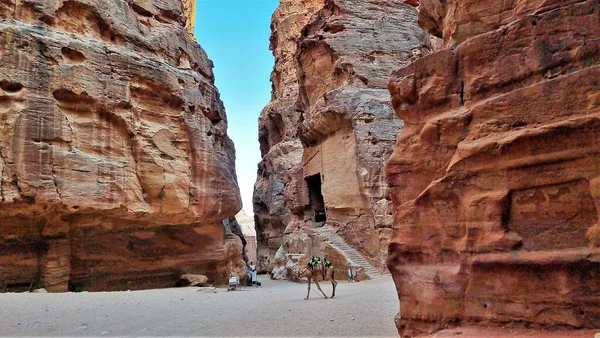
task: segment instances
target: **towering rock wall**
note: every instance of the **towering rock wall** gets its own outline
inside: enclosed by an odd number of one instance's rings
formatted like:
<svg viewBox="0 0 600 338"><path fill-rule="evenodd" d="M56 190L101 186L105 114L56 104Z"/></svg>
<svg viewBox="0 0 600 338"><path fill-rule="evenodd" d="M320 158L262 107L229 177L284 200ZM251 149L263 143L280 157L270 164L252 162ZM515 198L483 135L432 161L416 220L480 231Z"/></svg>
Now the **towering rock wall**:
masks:
<svg viewBox="0 0 600 338"><path fill-rule="evenodd" d="M597 0L569 1L487 1L475 0L449 1L427 0L420 4L420 22L433 33L443 38L446 49L425 57L395 72L389 84L395 111L405 124L386 169L395 211L393 236L389 251L388 266L394 277L402 307L396 324L405 336L435 331L446 326L470 324L495 325L515 324L548 327L600 327L600 222L600 6Z"/></svg>
<svg viewBox="0 0 600 338"><path fill-rule="evenodd" d="M269 272L272 268L274 254L281 245L281 240L286 226L293 220L293 212L290 207L290 194L285 192L290 190L290 184L286 185L286 174L302 161L302 146L297 133L302 113L298 105L299 97L298 73L296 65L297 39L300 35L302 29L315 12L323 6L323 0L282 0L272 17L270 46L275 58L275 65L271 76L272 88L272 100L263 110L259 119L259 140L262 160L259 165L253 200L258 246L259 270Z"/></svg>
<svg viewBox="0 0 600 338"><path fill-rule="evenodd" d="M39 1L35 2L0 0L0 117L2 133L0 137L0 288L33 284L55 292L69 289L109 290L172 286L182 272L206 274L213 281L222 280L229 271L242 268L239 240L227 240L222 221L236 214L241 204L235 174L233 144L226 134L227 119L214 82L211 61L185 30L186 21L180 1L117 1L95 0Z"/></svg>
<svg viewBox="0 0 600 338"><path fill-rule="evenodd" d="M397 133L402 127L402 122L394 116L386 86L389 75L398 63L406 64L428 52L431 47L427 34L417 26L417 11L400 1L321 0L317 1L283 1L273 17L272 47L276 58L276 65L272 76L274 100L264 109L260 119L260 138L263 155L254 197L261 265L264 270L289 268L293 257L323 253L322 241L312 235L311 228L316 225L315 211L325 211L328 225L332 226L349 244L358 250L376 266L383 270L392 219L382 168L392 151Z"/></svg>

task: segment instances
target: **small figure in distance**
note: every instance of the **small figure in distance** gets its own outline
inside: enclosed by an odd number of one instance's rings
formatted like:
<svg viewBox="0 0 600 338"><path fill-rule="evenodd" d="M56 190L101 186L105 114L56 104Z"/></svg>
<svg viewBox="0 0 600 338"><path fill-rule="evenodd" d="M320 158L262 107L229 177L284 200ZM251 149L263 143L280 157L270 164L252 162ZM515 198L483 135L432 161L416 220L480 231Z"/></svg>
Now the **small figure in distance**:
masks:
<svg viewBox="0 0 600 338"><path fill-rule="evenodd" d="M257 269L256 264L255 266L253 262L250 262L249 268L251 277L251 285L253 285L257 284Z"/></svg>

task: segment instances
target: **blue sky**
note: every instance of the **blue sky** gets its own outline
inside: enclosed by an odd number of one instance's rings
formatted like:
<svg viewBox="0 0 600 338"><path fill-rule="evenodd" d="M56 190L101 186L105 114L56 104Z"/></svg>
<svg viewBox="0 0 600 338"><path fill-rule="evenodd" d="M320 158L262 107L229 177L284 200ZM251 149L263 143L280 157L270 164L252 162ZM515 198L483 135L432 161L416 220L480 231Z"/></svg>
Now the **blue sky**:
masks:
<svg viewBox="0 0 600 338"><path fill-rule="evenodd" d="M258 139L258 117L262 108L270 101L271 87L269 80L274 61L269 45L271 16L278 4L279 0L196 0L196 21L195 36L215 65L214 71L217 85L226 108L228 119L228 133L235 143L237 175L246 214L252 214L252 196L253 186L256 179L257 163L261 160Z"/></svg>

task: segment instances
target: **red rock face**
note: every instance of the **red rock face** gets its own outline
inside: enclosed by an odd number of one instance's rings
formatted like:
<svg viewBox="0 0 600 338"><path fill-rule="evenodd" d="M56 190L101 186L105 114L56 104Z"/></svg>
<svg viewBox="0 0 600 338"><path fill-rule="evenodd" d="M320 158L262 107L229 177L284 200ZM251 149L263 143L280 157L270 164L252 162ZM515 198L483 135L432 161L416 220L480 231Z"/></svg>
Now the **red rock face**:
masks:
<svg viewBox="0 0 600 338"><path fill-rule="evenodd" d="M388 266L394 277L401 303L398 325L400 333L407 336L431 332L447 326L470 324L491 325L519 324L546 327L598 327L600 323L600 240L600 141L600 7L597 1L443 1L427 0L420 3L420 22L433 33L443 38L446 48L393 73L389 86L395 111L406 124L385 170L395 209L393 238L389 248Z"/></svg>
<svg viewBox="0 0 600 338"><path fill-rule="evenodd" d="M229 265L238 266L240 257L229 251L222 220L234 215L241 207L234 169L234 148L226 133L226 116L214 83L212 63L184 29L185 22L180 1L130 2L107 3L102 0L17 2L2 0L0 4L0 119L3 133L0 137L1 204L0 211L0 288L29 284L55 291L66 291L70 284L72 289L111 290L171 286L182 272L204 274L214 281L225 277Z"/></svg>

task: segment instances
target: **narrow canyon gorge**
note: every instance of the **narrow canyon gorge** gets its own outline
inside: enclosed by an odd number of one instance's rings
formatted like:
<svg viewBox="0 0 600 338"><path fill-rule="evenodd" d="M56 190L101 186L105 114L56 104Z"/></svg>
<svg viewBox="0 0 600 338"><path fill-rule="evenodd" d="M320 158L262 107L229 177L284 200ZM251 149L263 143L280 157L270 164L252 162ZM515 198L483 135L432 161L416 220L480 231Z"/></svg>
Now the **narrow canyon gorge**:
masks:
<svg viewBox="0 0 600 338"><path fill-rule="evenodd" d="M96 0L24 1L2 0L0 4L0 119L3 133L0 137L0 291L46 287L48 291L123 290L174 286L182 273L203 273L213 282L225 282L231 271L244 272L240 239L227 231L224 224L242 208L236 179L234 146L226 133L227 119L214 82L212 63L192 36L193 1L116 1Z"/></svg>
<svg viewBox="0 0 600 338"><path fill-rule="evenodd" d="M336 280L348 279L348 266L358 267L358 281L392 274L400 306L394 322L401 337L426 336L451 327L513 327L540 330L600 328L600 0L280 0L271 22L270 48L274 56L271 99L257 118L260 153L252 207L257 242L245 238L242 232L253 233L252 219L243 213L226 113L216 85L212 62L193 36L196 0L0 0L0 293L45 288L48 292L133 290L174 287L183 274L204 274L210 284L224 285L231 274L243 276L250 260L274 280L294 280L312 256L326 256L334 264Z"/></svg>

